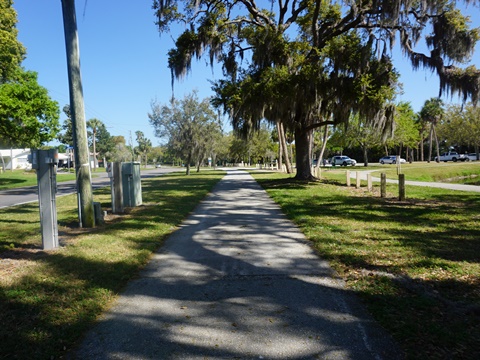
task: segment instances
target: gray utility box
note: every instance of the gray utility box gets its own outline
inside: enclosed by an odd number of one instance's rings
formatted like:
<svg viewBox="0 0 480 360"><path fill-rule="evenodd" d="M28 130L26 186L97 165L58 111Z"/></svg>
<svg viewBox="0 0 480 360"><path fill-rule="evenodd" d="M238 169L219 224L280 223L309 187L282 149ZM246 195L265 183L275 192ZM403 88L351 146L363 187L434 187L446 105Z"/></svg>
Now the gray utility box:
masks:
<svg viewBox="0 0 480 360"><path fill-rule="evenodd" d="M142 204L141 180L140 171L140 162L130 162L128 163L122 163L122 176L123 198L123 205L126 207L133 207L138 206Z"/></svg>

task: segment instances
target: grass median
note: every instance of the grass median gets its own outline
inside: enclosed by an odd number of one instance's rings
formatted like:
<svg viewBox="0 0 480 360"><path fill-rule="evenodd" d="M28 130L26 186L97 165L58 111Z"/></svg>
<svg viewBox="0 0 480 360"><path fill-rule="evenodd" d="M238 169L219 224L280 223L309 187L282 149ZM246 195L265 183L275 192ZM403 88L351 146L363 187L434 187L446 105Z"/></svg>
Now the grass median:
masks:
<svg viewBox="0 0 480 360"><path fill-rule="evenodd" d="M80 229L76 227L77 220L76 199L74 195L57 198L58 222L61 248L55 251L41 252L41 239L39 225L38 204L34 203L0 210L0 358L43 359L61 358L72 347L86 329L90 327L99 314L106 310L125 285L148 261L152 254L223 176L222 172L207 171L189 176L182 174L172 174L142 181L143 205L129 210L126 214L119 216L108 215L106 224L93 229ZM95 191L95 201L99 201L104 209L111 207L109 187Z"/></svg>
<svg viewBox="0 0 480 360"><path fill-rule="evenodd" d="M12 171L7 170L0 174L0 191L5 190L12 189L20 187L37 186L37 176L35 171L17 170ZM75 173L71 173L64 171L58 171L57 176L57 182L60 182L74 180L76 179ZM96 176L94 172L91 176Z"/></svg>
<svg viewBox="0 0 480 360"><path fill-rule="evenodd" d="M446 162L439 162L441 163L433 162L428 163L423 162L408 164L401 164L401 172L405 174L405 179L413 181L438 182L467 183L475 185L480 184L480 161L472 161L468 162ZM383 165L371 167L371 169L379 169L371 173L375 176L378 176L382 172L386 173L388 179L398 179L397 165ZM354 170L364 170L362 167L358 167Z"/></svg>
<svg viewBox="0 0 480 360"><path fill-rule="evenodd" d="M430 188L407 187L407 201L401 202L397 200L397 185L387 185L387 199L379 198L377 189L375 194L367 192L365 188L345 187L345 170L324 171L324 180L316 183L297 183L284 174L252 173L256 179L299 227L322 257L328 260L346 282L348 287L358 293L376 319L391 333L407 352L408 359L480 359L480 229L478 225L480 218L480 201L479 194Z"/></svg>

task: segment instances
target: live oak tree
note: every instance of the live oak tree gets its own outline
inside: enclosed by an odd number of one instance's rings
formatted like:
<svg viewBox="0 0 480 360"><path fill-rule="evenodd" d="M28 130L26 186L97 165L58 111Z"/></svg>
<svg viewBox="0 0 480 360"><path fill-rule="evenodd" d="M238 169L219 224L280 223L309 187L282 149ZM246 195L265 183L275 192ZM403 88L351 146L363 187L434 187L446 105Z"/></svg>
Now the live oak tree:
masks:
<svg viewBox="0 0 480 360"><path fill-rule="evenodd" d="M172 99L169 105L162 105L156 102L152 102L152 112L148 114L150 122L154 128L156 136L162 138L168 138L168 148L177 156L185 161L186 170L186 174L189 175L192 162L198 163L198 159L204 157L207 150L213 148L205 142L210 142L216 139L209 136L215 127L211 126L219 122L218 117L211 107L208 98L199 102L196 91L187 95L181 100Z"/></svg>
<svg viewBox="0 0 480 360"><path fill-rule="evenodd" d="M347 146L351 148L351 145L358 145L362 149L364 166L368 166L369 161L368 158L368 150L380 145L382 141L381 135L368 121L364 121L357 115L350 119L348 126L345 130L345 135L347 142Z"/></svg>
<svg viewBox="0 0 480 360"><path fill-rule="evenodd" d="M314 0L295 1L275 0L260 5L253 0L155 0L153 4L157 17L159 30L166 33L173 22L188 24L185 31L177 38L175 48L169 52L169 65L173 78L184 77L191 67L192 60L207 54L211 62L220 61L226 78L215 83L216 105L230 113L234 128L247 131L258 129L260 120L264 118L273 123L280 121L288 129L295 132L297 179L310 179L310 147L312 130L323 125L347 123L352 113L356 113L385 134L391 134L395 110L393 102L398 75L389 56L396 39L414 69L424 68L436 72L440 79L440 95L445 92L461 94L464 100L470 97L475 104L479 98L479 71L474 67L462 69L457 66L470 56L479 37L478 29L469 30L468 21L455 7L456 1L418 0L354 0L336 1ZM425 39L427 52L420 52L417 45L420 39ZM464 1L476 5L478 1Z"/></svg>
<svg viewBox="0 0 480 360"><path fill-rule="evenodd" d="M443 139L445 139L448 145L467 146L474 149L478 159L480 147L480 108L472 106L472 104L467 104L466 106L454 105L450 105L445 112L444 121L440 124L439 131Z"/></svg>

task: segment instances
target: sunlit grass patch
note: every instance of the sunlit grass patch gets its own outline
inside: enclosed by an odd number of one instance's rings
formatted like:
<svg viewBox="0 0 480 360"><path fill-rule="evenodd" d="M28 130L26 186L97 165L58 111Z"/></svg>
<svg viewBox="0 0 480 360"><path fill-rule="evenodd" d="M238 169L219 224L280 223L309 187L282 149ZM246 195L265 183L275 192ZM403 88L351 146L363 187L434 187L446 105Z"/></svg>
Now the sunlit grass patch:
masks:
<svg viewBox="0 0 480 360"><path fill-rule="evenodd" d="M61 357L104 310L108 307L125 285L149 260L152 254L206 195L224 174L212 171L189 176L174 174L142 181L142 186L144 205L127 210L126 214L117 216L109 215L105 224L92 229L79 229L75 195L57 198L60 242L62 246L57 250L45 252L41 250L40 228L37 203L0 210L0 234L13 233L7 240L2 236L0 252L0 326L0 358L48 359ZM110 194L108 188L95 191L94 201L99 201L106 210L110 205ZM10 223L16 224L14 232Z"/></svg>
<svg viewBox="0 0 480 360"><path fill-rule="evenodd" d="M441 359L461 358L466 359L476 359L480 354L480 247L480 230L478 223L480 208L480 199L476 193L458 192L439 189L407 187L407 201L399 202L397 185L387 185L387 198L383 199L378 196L378 184L372 194L364 188L346 187L345 169L322 173L322 181L307 183L293 183L287 175L254 173L256 178L283 210L301 229L321 256L329 260L332 265L346 281L347 285L361 296L374 316L390 331L406 350L410 359L436 358Z"/></svg>

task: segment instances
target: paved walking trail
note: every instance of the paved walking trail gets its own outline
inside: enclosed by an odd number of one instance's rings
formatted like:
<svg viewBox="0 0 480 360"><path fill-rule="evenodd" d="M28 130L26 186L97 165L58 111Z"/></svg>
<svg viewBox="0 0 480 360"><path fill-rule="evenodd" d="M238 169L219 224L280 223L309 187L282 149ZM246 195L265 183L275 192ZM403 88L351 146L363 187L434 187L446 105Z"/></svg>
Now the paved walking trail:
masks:
<svg viewBox="0 0 480 360"><path fill-rule="evenodd" d="M401 353L385 332L369 317L355 298L334 275L330 267L313 252L298 229L282 214L279 208L247 172L231 170L218 184L209 196L168 240L137 279L131 282L116 304L86 337L72 358L85 359L344 359L401 359Z"/></svg>

